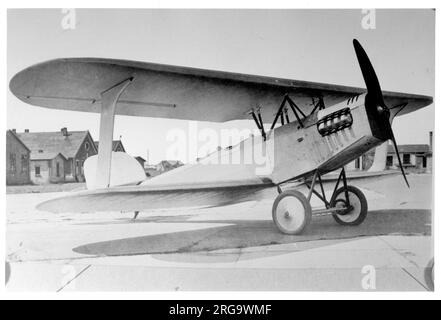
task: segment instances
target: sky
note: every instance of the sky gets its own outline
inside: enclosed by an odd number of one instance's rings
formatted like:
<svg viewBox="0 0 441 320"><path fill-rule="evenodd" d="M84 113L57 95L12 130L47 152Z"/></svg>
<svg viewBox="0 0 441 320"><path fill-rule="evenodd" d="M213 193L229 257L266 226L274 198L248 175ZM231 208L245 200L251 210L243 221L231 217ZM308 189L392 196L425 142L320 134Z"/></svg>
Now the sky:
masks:
<svg viewBox="0 0 441 320"><path fill-rule="evenodd" d="M365 15L361 10L194 10L86 9L76 10L74 28L66 30L66 13L59 9L8 10L7 52L8 82L18 72L31 65L48 60L63 57L100 57L142 61L318 82L365 87L352 46L352 39L357 38L365 48L375 68L383 90L421 94L434 96L435 70L435 12L431 10L375 10L375 29L364 29L362 22ZM172 129L180 129L189 132L190 121L122 116L116 116L114 138L122 140L127 152L134 156L142 156L154 164L167 157L168 135ZM96 141L99 135L99 115L95 114L39 108L20 102L7 88L7 128L22 131L57 131L64 126L71 130L89 130ZM428 143L429 131L434 131L434 104L416 112L396 118L393 126L398 143ZM210 128L218 131L224 128L255 128L253 121L235 121L228 123L197 123L199 129Z"/></svg>

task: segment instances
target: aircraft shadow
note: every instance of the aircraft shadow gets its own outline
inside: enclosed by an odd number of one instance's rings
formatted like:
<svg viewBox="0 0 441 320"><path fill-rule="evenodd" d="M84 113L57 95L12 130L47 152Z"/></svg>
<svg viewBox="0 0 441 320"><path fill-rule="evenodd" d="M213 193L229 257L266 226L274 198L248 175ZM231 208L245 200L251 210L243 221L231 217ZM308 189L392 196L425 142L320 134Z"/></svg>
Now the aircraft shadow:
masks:
<svg viewBox="0 0 441 320"><path fill-rule="evenodd" d="M212 227L201 229L113 240L87 244L74 248L74 252L87 255L104 256L121 256L151 254L162 257L166 254L180 254L184 253L191 254L203 253L206 258L208 253L215 250L230 249L237 249L270 245L300 243L304 249L310 248L306 242L317 240L335 240L331 242L327 241L327 245L357 238L384 235L431 235L431 210L384 210L380 211L371 211L363 225L356 227L347 227L338 225L330 216L314 218L312 224L302 235L296 236L285 235L278 232L272 221L252 220L189 220L185 217L179 223L210 223L231 224L226 226ZM176 217L170 220L164 217L153 221L163 223L177 223ZM265 255L272 254L281 254L276 252L266 252ZM219 261L218 256L215 261Z"/></svg>

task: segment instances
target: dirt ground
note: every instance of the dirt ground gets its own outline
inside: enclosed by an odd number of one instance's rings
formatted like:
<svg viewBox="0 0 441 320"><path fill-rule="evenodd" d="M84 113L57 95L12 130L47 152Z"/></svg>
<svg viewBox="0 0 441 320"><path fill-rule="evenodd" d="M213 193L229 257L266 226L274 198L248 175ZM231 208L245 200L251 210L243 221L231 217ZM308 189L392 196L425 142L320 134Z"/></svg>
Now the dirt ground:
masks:
<svg viewBox="0 0 441 320"><path fill-rule="evenodd" d="M7 194L7 211L6 250L11 272L7 287L10 291L195 291L260 291L362 291L366 290L389 291L426 291L432 289L427 280L428 267L433 257L432 216L432 175L412 175L408 176L411 188L407 188L399 175L353 181L363 192L369 201L369 213L365 222L359 227L341 227L329 216L314 218L310 228L301 236L287 236L277 231L271 219L272 198L223 207L192 210L185 209L141 212L136 221L132 220L133 213L107 212L86 214L78 213L55 214L34 209L39 202L69 194L65 192L17 194ZM366 289L363 284L366 268L374 270L376 275L374 287Z"/></svg>

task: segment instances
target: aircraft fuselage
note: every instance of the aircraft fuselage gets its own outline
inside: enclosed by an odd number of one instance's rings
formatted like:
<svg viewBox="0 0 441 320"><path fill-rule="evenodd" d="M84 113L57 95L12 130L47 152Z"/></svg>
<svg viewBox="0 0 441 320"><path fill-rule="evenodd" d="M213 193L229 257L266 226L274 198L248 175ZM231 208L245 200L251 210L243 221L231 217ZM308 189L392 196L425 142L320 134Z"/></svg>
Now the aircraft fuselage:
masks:
<svg viewBox="0 0 441 320"><path fill-rule="evenodd" d="M293 180L307 176L318 169L323 174L339 169L371 149L381 144L384 140L374 136L371 124L364 104L365 94L316 112L302 120L303 128L297 121L288 123L268 132L266 141L262 136L253 136L231 148L223 149L195 163L187 165L146 181L145 185L169 189L174 188L178 189L199 185L206 187L213 187L269 183L278 184L289 180Z"/></svg>
<svg viewBox="0 0 441 320"><path fill-rule="evenodd" d="M364 104L366 95L362 95L319 111L307 117L303 122L305 128L301 128L297 121L286 124L273 130L268 136L267 143L274 143L274 169L269 178L276 184L285 181L298 178L309 174L317 169L323 174L340 168L356 159L371 149L381 144L385 140L375 136Z"/></svg>

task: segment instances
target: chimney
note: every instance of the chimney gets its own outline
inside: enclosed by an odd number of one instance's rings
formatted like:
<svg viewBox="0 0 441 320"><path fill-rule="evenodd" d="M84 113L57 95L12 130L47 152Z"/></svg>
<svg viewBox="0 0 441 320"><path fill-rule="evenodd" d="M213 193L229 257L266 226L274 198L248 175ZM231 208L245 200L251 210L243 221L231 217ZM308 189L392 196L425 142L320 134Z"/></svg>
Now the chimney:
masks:
<svg viewBox="0 0 441 320"><path fill-rule="evenodd" d="M29 129L25 129L24 131L25 133L29 133Z"/></svg>
<svg viewBox="0 0 441 320"><path fill-rule="evenodd" d="M68 135L68 131L66 127L62 127L64 128L61 128L61 132L63 136L67 137Z"/></svg>
<svg viewBox="0 0 441 320"><path fill-rule="evenodd" d="M429 134L429 143L430 151L434 150L432 149L433 139L433 131L430 131Z"/></svg>
<svg viewBox="0 0 441 320"><path fill-rule="evenodd" d="M16 129L15 128L11 130L14 134L16 133Z"/></svg>

